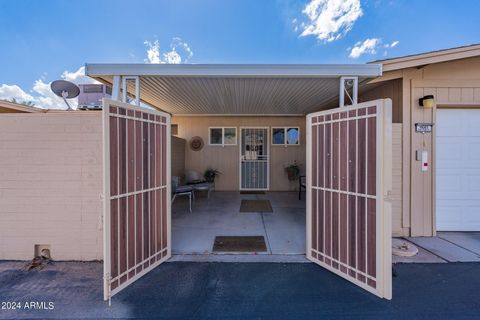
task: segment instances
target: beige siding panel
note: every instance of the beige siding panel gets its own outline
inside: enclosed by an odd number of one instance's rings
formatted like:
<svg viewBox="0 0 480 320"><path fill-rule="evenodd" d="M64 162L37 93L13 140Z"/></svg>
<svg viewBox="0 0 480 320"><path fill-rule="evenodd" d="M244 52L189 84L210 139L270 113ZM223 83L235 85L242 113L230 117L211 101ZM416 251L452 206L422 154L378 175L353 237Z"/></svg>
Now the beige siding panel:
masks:
<svg viewBox="0 0 480 320"><path fill-rule="evenodd" d="M402 181L403 169L403 160L402 139L403 133L401 124L392 124L392 157L393 161L392 166L392 191L391 195L392 207L392 231L394 236L402 236L407 235L408 231L403 228L403 221L402 211L403 201L402 197L403 189Z"/></svg>
<svg viewBox="0 0 480 320"><path fill-rule="evenodd" d="M0 199L0 259L14 259L25 260L33 258L35 244L50 244L53 258L57 260L98 260L103 258L103 241L101 223L102 204L100 196L102 191L102 124L100 112L77 111L27 114L12 114L0 116Z"/></svg>
<svg viewBox="0 0 480 320"><path fill-rule="evenodd" d="M390 98L392 101L392 119L393 123L402 123L402 79L396 79L392 80L386 81L384 83L372 89L365 92L360 92L359 98L359 102L363 102L383 98Z"/></svg>
<svg viewBox="0 0 480 320"><path fill-rule="evenodd" d="M419 72L413 72L408 75L412 86L410 104L410 112L411 124L410 128L411 136L410 174L411 178L410 196L411 200L409 204L410 208L411 228L410 235L415 236L434 236L436 231L435 218L435 143L436 129L434 125L432 134L415 133L414 124L420 122L435 122L436 115L436 107L462 108L463 107L480 107L480 57L472 58L430 65L425 67ZM421 172L420 162L415 160L415 150L425 150L429 152L430 166L428 172ZM433 94L438 105L432 109L426 109L419 107L418 99L429 94Z"/></svg>
<svg viewBox="0 0 480 320"><path fill-rule="evenodd" d="M171 145L171 175L176 176L183 177L185 170L185 158L186 144L186 140L178 137L172 136Z"/></svg>
<svg viewBox="0 0 480 320"><path fill-rule="evenodd" d="M433 64L426 66L423 71L423 80L454 80L458 79L467 80L478 80L479 78L478 70L480 70L480 57L472 57L474 58L463 59L446 62L443 63Z"/></svg>
<svg viewBox="0 0 480 320"><path fill-rule="evenodd" d="M480 88L474 88L474 104L480 104Z"/></svg>
<svg viewBox="0 0 480 320"><path fill-rule="evenodd" d="M240 127L248 127L269 126L269 135L271 135L271 127L279 126L284 127L289 126L300 127L300 146L291 146L287 147L270 145L270 190L275 191L297 190L297 183L288 181L284 167L296 160L300 165L303 173L305 169L305 117L301 116L289 117L276 117L270 116L266 117L232 116L175 116L171 119L173 124L178 124L178 136L187 141L185 156L185 169L198 171L202 173L209 167L217 169L222 173L216 180L216 190L229 191L239 190L239 159ZM221 147L221 146L208 146L208 127L237 127L237 145ZM201 151L192 151L188 143L193 136L200 136L205 144Z"/></svg>
<svg viewBox="0 0 480 320"><path fill-rule="evenodd" d="M426 65L420 68L412 68L400 70L402 79L402 112L403 132L402 151L403 155L402 172L402 210L401 229L399 227L399 219L394 216L394 232L401 230L404 235L419 236L434 236L436 231L435 220L435 141L436 129L434 124L432 134L415 133L415 123L435 123L437 108L480 108L480 57L452 61ZM430 166L427 172L421 172L420 162L416 160L416 150L426 150L429 154ZM434 94L437 105L432 109L425 109L419 106L419 98L429 94ZM384 97L386 88L380 86L373 88L370 92L362 93L362 99L374 99ZM385 86L392 81L392 77L398 77L398 70L394 73L386 72L383 77Z"/></svg>

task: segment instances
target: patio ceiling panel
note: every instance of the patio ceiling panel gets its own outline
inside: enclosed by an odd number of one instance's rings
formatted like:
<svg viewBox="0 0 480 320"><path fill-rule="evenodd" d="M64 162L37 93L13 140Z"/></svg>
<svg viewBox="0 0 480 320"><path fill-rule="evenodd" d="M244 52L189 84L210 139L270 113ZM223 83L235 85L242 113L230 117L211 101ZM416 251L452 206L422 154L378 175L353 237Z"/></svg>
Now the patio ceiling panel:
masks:
<svg viewBox="0 0 480 320"><path fill-rule="evenodd" d="M291 65L124 65L87 65L86 74L106 84L112 84L113 75L140 75L140 96L143 101L155 107L175 115L303 115L329 107L338 100L339 78L344 75L359 76L359 82L381 75L381 65L335 65ZM129 83L128 92L135 92L133 83Z"/></svg>

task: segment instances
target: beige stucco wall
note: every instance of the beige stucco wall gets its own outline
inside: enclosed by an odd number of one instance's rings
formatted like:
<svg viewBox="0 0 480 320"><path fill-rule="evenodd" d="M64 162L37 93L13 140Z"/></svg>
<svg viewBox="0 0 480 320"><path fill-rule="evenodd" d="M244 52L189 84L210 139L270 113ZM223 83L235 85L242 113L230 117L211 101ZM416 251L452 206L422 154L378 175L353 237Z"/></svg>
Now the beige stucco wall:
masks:
<svg viewBox="0 0 480 320"><path fill-rule="evenodd" d="M185 139L180 138L172 135L171 146L171 175L176 176L183 177L185 170L185 159L186 143Z"/></svg>
<svg viewBox="0 0 480 320"><path fill-rule="evenodd" d="M1 114L0 122L0 259L17 259L24 260L33 258L35 244L47 244L51 246L52 258L58 260L89 260L102 259L103 242L101 224L102 203L100 196L102 189L102 126L100 112L71 111L27 114Z"/></svg>
<svg viewBox="0 0 480 320"><path fill-rule="evenodd" d="M173 124L178 124L178 137L186 139L187 143L185 158L185 168L203 173L207 167L217 168L222 174L217 179L215 184L216 190L239 190L239 145L240 127L246 127L265 126L270 127L269 134L271 134L271 127L279 126L283 127L287 126L300 127L300 146L270 146L270 190L277 191L297 190L297 182L288 181L284 167L296 160L304 173L305 169L305 117L300 116L294 117L270 117L222 116L197 116L191 117L175 116L171 119ZM208 127L237 127L237 145L221 147L221 146L208 146ZM189 146L189 140L195 136L201 136L206 146L200 151L192 151Z"/></svg>

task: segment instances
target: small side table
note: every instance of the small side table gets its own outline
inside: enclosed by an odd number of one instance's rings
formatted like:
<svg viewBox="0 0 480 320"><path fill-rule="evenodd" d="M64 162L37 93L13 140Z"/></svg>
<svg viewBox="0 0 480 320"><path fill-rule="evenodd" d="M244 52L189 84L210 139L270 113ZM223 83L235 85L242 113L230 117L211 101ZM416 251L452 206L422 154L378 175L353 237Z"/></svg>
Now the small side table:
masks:
<svg viewBox="0 0 480 320"><path fill-rule="evenodd" d="M207 193L207 197L209 200L210 194L210 193L214 188L214 183L205 182L203 183L199 183L192 185L192 186L194 190L199 192L206 191Z"/></svg>

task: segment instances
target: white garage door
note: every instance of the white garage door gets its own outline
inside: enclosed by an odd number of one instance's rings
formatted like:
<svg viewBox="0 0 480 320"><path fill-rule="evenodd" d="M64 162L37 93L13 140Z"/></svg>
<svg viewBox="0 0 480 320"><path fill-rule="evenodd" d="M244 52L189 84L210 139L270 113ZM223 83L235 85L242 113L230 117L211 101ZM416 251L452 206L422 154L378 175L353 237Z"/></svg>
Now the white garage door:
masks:
<svg viewBox="0 0 480 320"><path fill-rule="evenodd" d="M436 199L437 231L480 231L480 109L438 109L436 125L437 137L436 171L437 195Z"/></svg>

